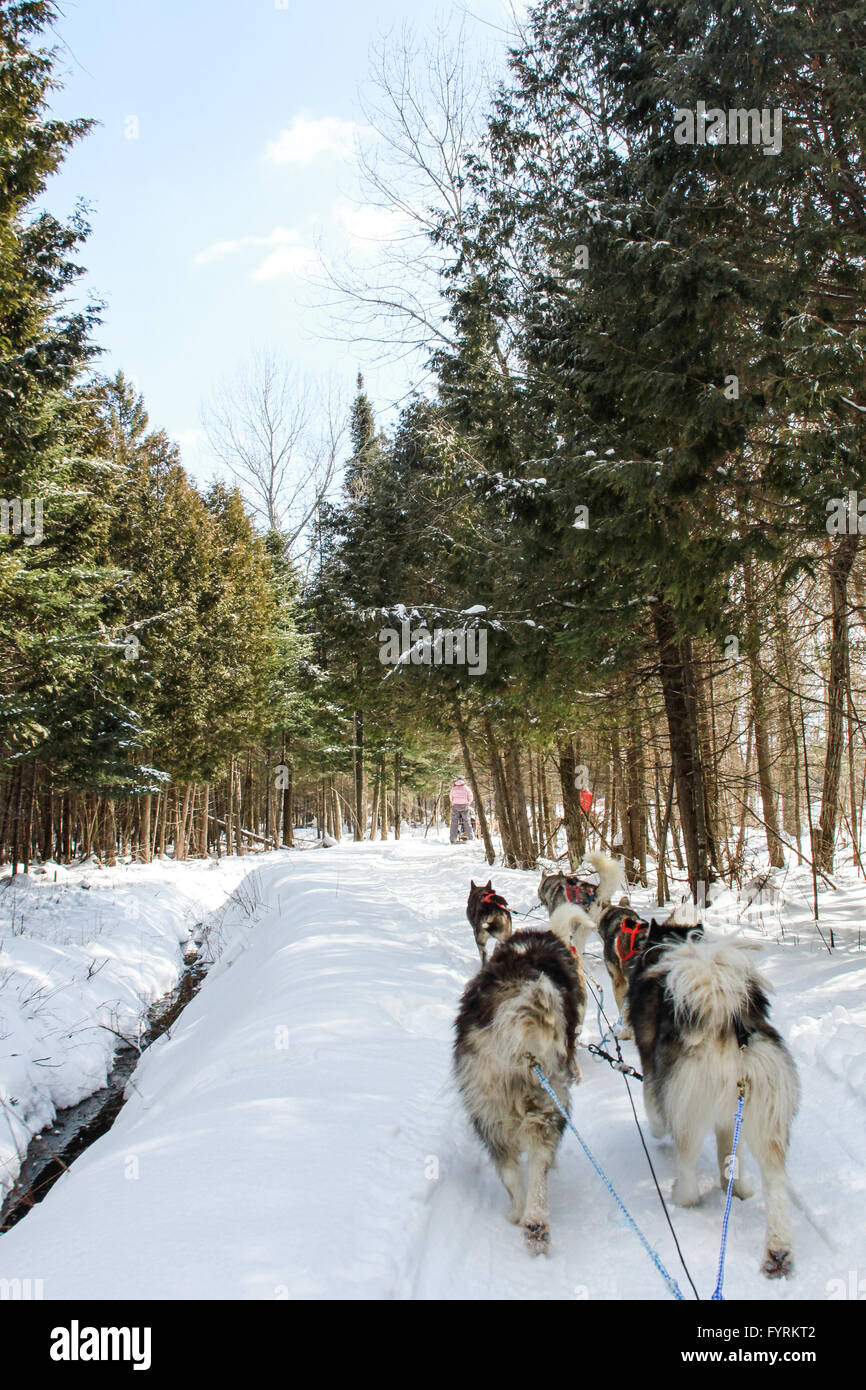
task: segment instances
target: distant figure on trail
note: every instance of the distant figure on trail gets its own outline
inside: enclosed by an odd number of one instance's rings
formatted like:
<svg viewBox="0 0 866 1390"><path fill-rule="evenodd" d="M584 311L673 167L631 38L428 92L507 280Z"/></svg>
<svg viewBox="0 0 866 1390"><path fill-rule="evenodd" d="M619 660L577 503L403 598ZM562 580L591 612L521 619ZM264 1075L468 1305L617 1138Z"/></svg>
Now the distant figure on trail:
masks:
<svg viewBox="0 0 866 1390"><path fill-rule="evenodd" d="M455 844L459 840L461 833L465 833L466 840L471 840L475 838L470 810L473 800L473 794L463 777L456 777L452 783L450 790L451 813L450 832L450 842Z"/></svg>

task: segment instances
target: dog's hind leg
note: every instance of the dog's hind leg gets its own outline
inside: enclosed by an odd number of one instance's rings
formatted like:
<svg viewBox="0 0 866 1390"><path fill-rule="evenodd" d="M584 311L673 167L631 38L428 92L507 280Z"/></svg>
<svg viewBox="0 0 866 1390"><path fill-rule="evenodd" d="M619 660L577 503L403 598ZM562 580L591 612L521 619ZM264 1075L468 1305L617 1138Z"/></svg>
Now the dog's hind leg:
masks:
<svg viewBox="0 0 866 1390"><path fill-rule="evenodd" d="M677 1205L684 1207L690 1207L698 1204L700 1197L697 1169L697 1164L705 1132L685 1126L673 1130L673 1137L676 1149L677 1161L677 1176L673 1185L672 1198Z"/></svg>
<svg viewBox="0 0 866 1390"><path fill-rule="evenodd" d="M527 1151L528 1165L528 1187L526 1205L522 1222L526 1247L531 1254L536 1255L549 1252L550 1238L547 1180L548 1171L554 1158L558 1138L553 1142L542 1132L537 1131L531 1137Z"/></svg>
<svg viewBox="0 0 866 1390"><path fill-rule="evenodd" d="M476 944L478 949L482 967L486 964L486 936L481 940L476 936Z"/></svg>
<svg viewBox="0 0 866 1390"><path fill-rule="evenodd" d="M696 1205L700 1199L697 1165L704 1139L713 1127L715 1119L714 1100L708 1086L708 1079L704 1068L682 1061L664 1078L664 1109L669 1119L677 1156L677 1177L673 1187L673 1200L677 1205L688 1207Z"/></svg>
<svg viewBox="0 0 866 1390"><path fill-rule="evenodd" d="M760 1167L766 1210L766 1226L764 1258L761 1269L768 1278L786 1277L793 1273L792 1239L790 1230L786 1170L785 1166L786 1144L777 1136L769 1137L751 1133L750 1144Z"/></svg>
<svg viewBox="0 0 866 1390"><path fill-rule="evenodd" d="M623 977L612 979L615 1000L621 1024L619 1036L621 1040L632 1040L634 1035L628 1017L626 1006L626 999L628 987L628 981Z"/></svg>
<svg viewBox="0 0 866 1390"><path fill-rule="evenodd" d="M509 1195L511 1204L506 1218L515 1225L520 1222L523 1215L525 1203L523 1176L519 1161L517 1156L509 1155L497 1161L497 1168L500 1177Z"/></svg>
<svg viewBox="0 0 866 1390"><path fill-rule="evenodd" d="M726 1192L729 1181L731 1156L733 1144L733 1123L724 1122L716 1125L717 1156L722 1190ZM754 1190L745 1173L742 1159L744 1146L742 1140L738 1146L738 1152L734 1159L736 1169L732 1195L744 1200L752 1196Z"/></svg>
<svg viewBox="0 0 866 1390"><path fill-rule="evenodd" d="M646 1115L653 1138L660 1139L664 1137L669 1127L660 1107L656 1096L652 1078L645 1071L643 1092Z"/></svg>

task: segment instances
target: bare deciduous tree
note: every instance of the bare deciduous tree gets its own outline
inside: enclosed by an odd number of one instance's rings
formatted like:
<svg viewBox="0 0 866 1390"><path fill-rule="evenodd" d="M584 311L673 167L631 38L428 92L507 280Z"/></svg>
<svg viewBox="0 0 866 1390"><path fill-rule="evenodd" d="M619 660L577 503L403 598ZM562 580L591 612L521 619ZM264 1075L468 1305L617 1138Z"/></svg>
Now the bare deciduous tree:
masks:
<svg viewBox="0 0 866 1390"><path fill-rule="evenodd" d="M438 229L447 221L451 236L458 235L464 214L466 160L480 139L488 82L482 63L468 55L463 26L454 34L440 28L432 40L419 41L409 27L374 51L370 90L362 103L370 138L362 143L358 156L365 214L392 224L394 234L379 238L379 252L373 262L326 266L326 285L341 315L351 317L353 342L362 338L397 349L401 356L450 340L441 290L443 270L451 253L434 239Z"/></svg>
<svg viewBox="0 0 866 1390"><path fill-rule="evenodd" d="M310 526L333 484L345 435L347 410L339 389L331 382L317 388L273 354L261 352L232 381L220 389L203 411L202 422L213 454L232 475L264 528L283 534L288 552L302 567L308 560L315 539Z"/></svg>

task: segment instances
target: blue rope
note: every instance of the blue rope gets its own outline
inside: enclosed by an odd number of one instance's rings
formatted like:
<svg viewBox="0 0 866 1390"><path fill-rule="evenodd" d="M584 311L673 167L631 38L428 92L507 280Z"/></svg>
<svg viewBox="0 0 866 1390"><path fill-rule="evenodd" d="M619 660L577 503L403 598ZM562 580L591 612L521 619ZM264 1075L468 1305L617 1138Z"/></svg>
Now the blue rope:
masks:
<svg viewBox="0 0 866 1390"><path fill-rule="evenodd" d="M595 1170L605 1184L630 1226L638 1237L673 1295L678 1301L686 1301L677 1283L666 1269L657 1253L650 1245L588 1147L572 1123L570 1118L537 1061L531 1058L531 1064L541 1084L551 1098L570 1129L577 1139Z"/></svg>
<svg viewBox="0 0 866 1390"><path fill-rule="evenodd" d="M716 1286L711 1296L711 1301L724 1301L722 1290L724 1275L724 1268L728 1230L736 1170L736 1155L744 1105L745 1091L742 1083L739 1083L739 1094L735 1116L734 1132L730 1160L730 1171L722 1231L722 1235Z"/></svg>

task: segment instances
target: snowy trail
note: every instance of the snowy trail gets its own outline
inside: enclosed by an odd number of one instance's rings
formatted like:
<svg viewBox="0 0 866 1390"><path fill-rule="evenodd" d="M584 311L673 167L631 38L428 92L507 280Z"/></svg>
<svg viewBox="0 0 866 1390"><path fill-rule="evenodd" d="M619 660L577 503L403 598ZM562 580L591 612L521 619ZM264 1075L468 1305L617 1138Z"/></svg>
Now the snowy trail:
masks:
<svg viewBox="0 0 866 1390"><path fill-rule="evenodd" d="M0 1278L42 1278L46 1298L283 1298L287 1297L665 1299L668 1291L573 1138L566 1133L550 1184L553 1248L549 1259L531 1260L505 1216L506 1195L463 1116L450 1080L451 1030L459 994L478 962L464 910L469 879L489 876L477 848L408 840L261 856L256 863L261 903L253 917L226 925L226 951L178 1023L145 1055L130 1084L130 1098L113 1129L81 1157L38 1208L0 1240ZM770 1283L758 1273L763 1227L762 1198L734 1205L727 1265L726 1296L753 1299L826 1298L830 1280L848 1281L866 1258L866 1026L864 957L846 943L832 959L801 941L769 947L764 966L777 988L774 1016L795 1051L805 1094L789 1158L798 1273L794 1281ZM643 1156L621 1077L582 1054L584 1083L573 1092L573 1120L674 1277L687 1289ZM701 1297L713 1289L723 1205L709 1143L701 1163L703 1203L691 1211L670 1210ZM538 874L497 870L492 877L516 913L535 905ZM674 1169L670 1144L648 1141L664 1192L669 1193ZM603 981L599 944L590 942L588 968ZM589 1009L583 1038L596 1039L595 1011Z"/></svg>

